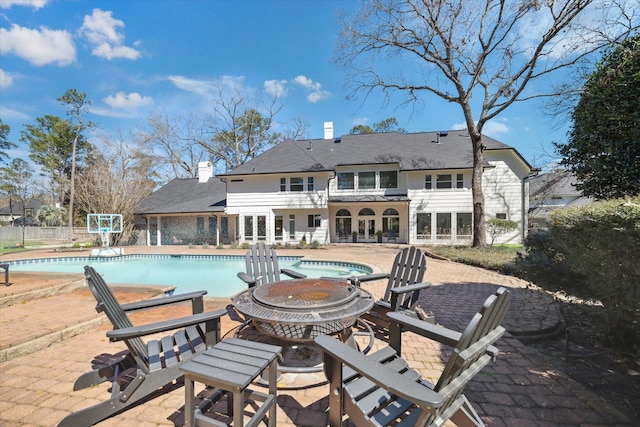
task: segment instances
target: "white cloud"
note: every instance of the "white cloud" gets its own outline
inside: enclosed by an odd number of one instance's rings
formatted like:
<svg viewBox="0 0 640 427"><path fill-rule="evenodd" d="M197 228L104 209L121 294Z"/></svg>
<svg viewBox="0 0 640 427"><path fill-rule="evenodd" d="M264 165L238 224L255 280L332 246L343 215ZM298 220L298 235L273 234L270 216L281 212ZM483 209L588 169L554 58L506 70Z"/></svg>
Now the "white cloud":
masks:
<svg viewBox="0 0 640 427"><path fill-rule="evenodd" d="M14 6L29 6L37 10L45 6L48 2L48 0L0 0L0 8L4 9L8 9Z"/></svg>
<svg viewBox="0 0 640 427"><path fill-rule="evenodd" d="M490 121L485 124L483 129L483 133L491 137L498 137L501 135L507 134L511 131L504 121Z"/></svg>
<svg viewBox="0 0 640 427"><path fill-rule="evenodd" d="M0 69L0 88L7 88L13 85L14 74L7 72L2 69Z"/></svg>
<svg viewBox="0 0 640 427"><path fill-rule="evenodd" d="M263 85L265 92L274 97L278 97L279 98L287 95L287 91L286 87L287 80L266 80Z"/></svg>
<svg viewBox="0 0 640 427"><path fill-rule="evenodd" d="M112 108L121 110L134 111L141 107L147 106L153 104L153 98L146 96L142 96L136 92L126 94L121 90L114 95L110 95L103 99L104 102Z"/></svg>
<svg viewBox="0 0 640 427"><path fill-rule="evenodd" d="M97 8L92 10L92 15L86 15L82 26L79 31L94 47L92 54L96 56L103 57L109 60L116 58L135 59L139 58L141 54L138 50L123 45L124 36L119 30L125 28L124 21L113 18L111 11L103 11Z"/></svg>
<svg viewBox="0 0 640 427"><path fill-rule="evenodd" d="M484 125L482 133L493 138L497 138L501 135L507 134L510 132L510 128L506 125L506 120L498 121L493 120L488 122ZM467 130L466 122L462 122L460 123L454 123L451 127L452 130L461 129Z"/></svg>
<svg viewBox="0 0 640 427"><path fill-rule="evenodd" d="M32 29L13 24L10 30L4 28L0 28L0 54L12 54L26 60L37 67L54 63L60 66L71 64L76 61L76 51L73 43L71 34L64 30L52 30L45 27L40 27L40 29Z"/></svg>
<svg viewBox="0 0 640 427"><path fill-rule="evenodd" d="M302 75L298 75L300 76L295 77L293 81L297 84L310 91L311 91L307 96L307 100L312 103L315 103L322 100L327 99L331 96L330 92L321 89L322 85L318 82L315 82L307 77Z"/></svg>
<svg viewBox="0 0 640 427"><path fill-rule="evenodd" d="M209 94L213 90L215 86L211 81L192 79L187 77L175 75L171 75L167 77L167 78L173 85L180 89L190 92L196 93L201 95L205 95Z"/></svg>

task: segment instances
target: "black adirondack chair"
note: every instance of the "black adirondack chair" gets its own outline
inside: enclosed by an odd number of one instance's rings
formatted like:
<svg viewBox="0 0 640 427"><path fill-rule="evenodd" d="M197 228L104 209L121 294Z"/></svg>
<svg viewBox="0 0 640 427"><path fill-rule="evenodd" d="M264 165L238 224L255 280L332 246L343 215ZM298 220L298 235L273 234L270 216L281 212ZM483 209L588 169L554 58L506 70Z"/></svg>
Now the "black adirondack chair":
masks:
<svg viewBox="0 0 640 427"><path fill-rule="evenodd" d="M269 283L280 280L280 273L293 278L306 278L306 275L297 272L289 269L280 269L278 265L278 257L275 250L268 245L261 242L253 245L246 252L245 258L246 264L246 272L240 272L236 275L247 284L249 288L263 284Z"/></svg>
<svg viewBox="0 0 640 427"><path fill-rule="evenodd" d="M400 313L388 313L391 320L391 337L389 346L369 355L365 355L328 336L317 337L315 341L323 350L325 373L330 383L329 406L330 427L341 427L344 413L355 426L439 426L450 420L458 426L484 426L483 422L463 393L466 384L492 360L497 357L498 351L493 345L506 331L500 326L508 305L509 293L501 287L495 294L490 296L462 333L443 328ZM401 336L403 331L411 331L454 348L436 385L424 379L401 357Z"/></svg>
<svg viewBox="0 0 640 427"><path fill-rule="evenodd" d="M226 310L203 312L203 297L207 292L201 291L120 305L101 276L91 266L85 266L85 275L89 287L97 301L96 310L105 313L115 329L106 333L111 341L124 341L128 349L112 357L98 356L99 366L78 378L74 385L74 390L79 390L108 381L112 382L110 399L91 407L73 413L62 420L59 426L70 427L89 426L125 410L137 403L176 388L183 384L179 380L183 375L179 369L182 363L213 345L221 339L220 318L226 314ZM126 312L164 306L188 301L192 302L193 315L134 327ZM175 330L173 334L157 339L152 339L145 343L141 337Z"/></svg>
<svg viewBox="0 0 640 427"><path fill-rule="evenodd" d="M418 299L422 290L431 286L430 282L423 282L427 264L427 257L420 249L413 247L408 247L399 252L396 256L390 273L380 273L363 276L356 276L349 279L356 285L373 280L388 279L387 285L384 296L376 302L372 310L361 317L374 324L379 328L388 329L388 320L387 313L399 311L435 324L435 316L418 306Z"/></svg>

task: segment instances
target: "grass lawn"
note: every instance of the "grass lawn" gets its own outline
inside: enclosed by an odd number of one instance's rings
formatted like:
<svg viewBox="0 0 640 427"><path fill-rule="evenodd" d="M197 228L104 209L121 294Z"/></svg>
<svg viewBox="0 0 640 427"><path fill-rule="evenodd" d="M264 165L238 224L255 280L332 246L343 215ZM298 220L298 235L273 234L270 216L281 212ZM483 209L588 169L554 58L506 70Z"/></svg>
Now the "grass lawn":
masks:
<svg viewBox="0 0 640 427"><path fill-rule="evenodd" d="M511 271L511 266L515 260L518 252L524 250L522 245L498 245L494 246L489 246L482 248L476 248L465 246L433 246L429 248L429 252L448 259L454 261L476 266L505 273Z"/></svg>

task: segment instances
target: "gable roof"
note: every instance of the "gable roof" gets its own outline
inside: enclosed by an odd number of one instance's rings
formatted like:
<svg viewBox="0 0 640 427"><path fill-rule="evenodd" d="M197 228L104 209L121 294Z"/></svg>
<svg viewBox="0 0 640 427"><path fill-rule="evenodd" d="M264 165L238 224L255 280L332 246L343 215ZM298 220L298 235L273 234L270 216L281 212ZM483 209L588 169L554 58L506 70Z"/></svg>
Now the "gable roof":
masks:
<svg viewBox="0 0 640 427"><path fill-rule="evenodd" d="M180 179L174 179L164 186L155 191L148 197L140 202L135 212L137 214L187 213L210 212L217 212L224 211L226 203L226 184L217 177L212 177L205 183L200 183L198 178Z"/></svg>
<svg viewBox="0 0 640 427"><path fill-rule="evenodd" d="M578 182L577 178L571 172L554 172L550 173L544 173L531 178L530 183L530 197L558 195L559 196L581 196L582 192L577 189L576 185Z"/></svg>
<svg viewBox="0 0 640 427"><path fill-rule="evenodd" d="M10 205L7 205L1 208L0 209L0 215L11 215L12 212L14 216L20 216L23 212L22 202L14 202ZM31 208L35 211L38 211L44 204L39 200L35 198L30 198L25 201L25 208Z"/></svg>
<svg viewBox="0 0 640 427"><path fill-rule="evenodd" d="M286 140L272 147L244 164L221 176L297 172L333 171L342 166L378 164L398 164L400 170L468 169L473 167L473 155L468 133L464 131L449 131L446 136L438 136L438 132L426 132L405 134L395 132L352 135L346 135L339 138L329 139ZM512 147L483 135L483 142L487 150L512 150L518 154ZM520 157L525 164L530 165Z"/></svg>

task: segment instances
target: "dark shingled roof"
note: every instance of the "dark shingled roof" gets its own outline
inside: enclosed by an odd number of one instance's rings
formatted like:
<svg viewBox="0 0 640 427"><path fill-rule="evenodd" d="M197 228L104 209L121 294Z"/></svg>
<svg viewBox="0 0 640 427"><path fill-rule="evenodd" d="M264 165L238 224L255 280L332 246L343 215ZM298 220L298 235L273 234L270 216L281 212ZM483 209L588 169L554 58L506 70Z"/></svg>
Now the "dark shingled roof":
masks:
<svg viewBox="0 0 640 427"><path fill-rule="evenodd" d="M335 139L287 140L280 143L223 176L295 172L334 171L338 166L377 164L398 164L401 170L469 169L473 167L472 149L467 131L449 131L446 136L438 136L436 132L428 132L404 134L395 132L354 135L346 135ZM486 136L482 138L487 150L514 149Z"/></svg>
<svg viewBox="0 0 640 427"><path fill-rule="evenodd" d="M188 213L207 212L219 212L224 210L226 203L226 184L216 177L210 178L206 183L200 183L197 178L183 179L175 179L170 182L153 193L141 202L136 210L136 214Z"/></svg>

